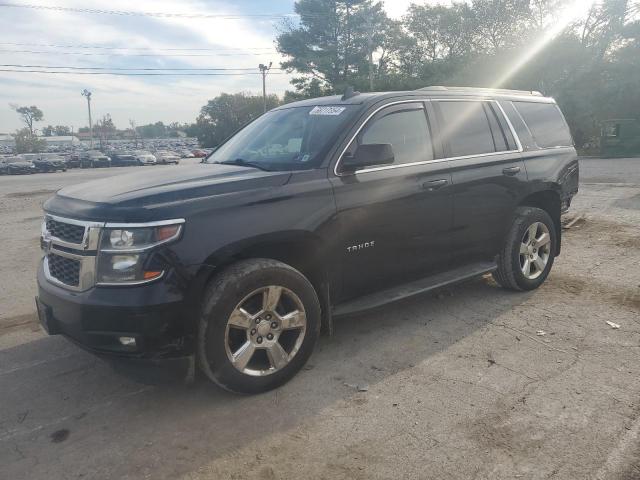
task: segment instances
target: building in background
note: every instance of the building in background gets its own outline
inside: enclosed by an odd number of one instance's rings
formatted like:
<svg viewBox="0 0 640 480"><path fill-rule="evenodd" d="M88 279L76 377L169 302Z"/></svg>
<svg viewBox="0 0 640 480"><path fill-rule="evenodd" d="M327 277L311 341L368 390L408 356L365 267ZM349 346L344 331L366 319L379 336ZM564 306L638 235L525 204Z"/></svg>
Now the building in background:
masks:
<svg viewBox="0 0 640 480"><path fill-rule="evenodd" d="M602 131L600 143L601 153L604 157L622 157L640 154L640 121L636 119L611 119L602 122Z"/></svg>
<svg viewBox="0 0 640 480"><path fill-rule="evenodd" d="M45 141L48 147L70 147L80 145L80 140L74 135L69 135L67 136L44 136L39 138Z"/></svg>

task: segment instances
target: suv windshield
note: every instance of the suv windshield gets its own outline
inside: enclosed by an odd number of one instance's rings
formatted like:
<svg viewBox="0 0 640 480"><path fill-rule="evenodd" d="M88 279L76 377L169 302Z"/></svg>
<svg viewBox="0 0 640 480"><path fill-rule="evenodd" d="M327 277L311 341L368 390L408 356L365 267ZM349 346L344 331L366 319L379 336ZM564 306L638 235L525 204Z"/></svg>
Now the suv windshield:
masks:
<svg viewBox="0 0 640 480"><path fill-rule="evenodd" d="M337 135L356 109L355 106L342 105L338 106L320 106L296 107L268 112L248 125L232 137L206 159L206 163L227 163L250 166L267 170L297 170L317 167L323 155L332 144Z"/></svg>

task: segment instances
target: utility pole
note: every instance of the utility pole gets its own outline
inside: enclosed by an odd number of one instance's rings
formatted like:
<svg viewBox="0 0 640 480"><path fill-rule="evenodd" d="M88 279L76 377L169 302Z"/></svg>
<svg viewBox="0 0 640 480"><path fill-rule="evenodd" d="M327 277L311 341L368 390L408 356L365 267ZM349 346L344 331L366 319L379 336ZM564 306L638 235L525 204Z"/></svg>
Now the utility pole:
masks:
<svg viewBox="0 0 640 480"><path fill-rule="evenodd" d="M91 114L91 97L92 93L86 89L84 89L81 93L81 95L87 98L88 110L89 121L90 139L90 148L93 149L93 130Z"/></svg>
<svg viewBox="0 0 640 480"><path fill-rule="evenodd" d="M267 109L266 86L266 76L272 65L271 61L268 66L260 63L259 67L258 67L262 75L263 94L263 98L264 112L266 113Z"/></svg>

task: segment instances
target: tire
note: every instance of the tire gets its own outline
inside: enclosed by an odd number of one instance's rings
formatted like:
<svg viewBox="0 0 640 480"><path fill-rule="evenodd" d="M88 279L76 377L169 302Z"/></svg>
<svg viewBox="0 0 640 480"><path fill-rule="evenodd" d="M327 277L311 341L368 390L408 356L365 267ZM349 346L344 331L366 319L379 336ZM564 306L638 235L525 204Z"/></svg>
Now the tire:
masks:
<svg viewBox="0 0 640 480"><path fill-rule="evenodd" d="M223 388L234 393L253 394L267 391L286 383L303 367L312 352L320 332L321 310L317 294L310 282L300 272L285 264L271 259L250 259L233 264L213 279L205 292L198 328L197 355L199 367L208 378ZM275 307L269 308L269 298L279 298ZM229 325L230 320L242 327ZM285 322L290 322L288 330ZM248 355L238 355L242 351ZM232 357L238 359L232 363Z"/></svg>
<svg viewBox="0 0 640 480"><path fill-rule="evenodd" d="M552 267L556 253L557 238L555 225L550 215L544 210L533 207L517 207L514 220L507 236L506 242L498 257L498 268L493 273L493 278L498 284L507 289L517 291L527 291L535 289L542 285L548 276Z"/></svg>

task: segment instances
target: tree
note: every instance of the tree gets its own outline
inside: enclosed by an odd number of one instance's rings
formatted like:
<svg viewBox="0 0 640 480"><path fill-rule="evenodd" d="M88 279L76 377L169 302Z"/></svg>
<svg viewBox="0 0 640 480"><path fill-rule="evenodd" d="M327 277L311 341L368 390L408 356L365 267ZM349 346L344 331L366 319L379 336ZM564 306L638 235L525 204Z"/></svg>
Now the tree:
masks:
<svg viewBox="0 0 640 480"><path fill-rule="evenodd" d="M166 135L166 127L162 121L159 121L153 124L144 125L136 128L136 129L141 138L164 138Z"/></svg>
<svg viewBox="0 0 640 480"><path fill-rule="evenodd" d="M100 145L100 149L103 149L107 145L109 141L113 136L116 130L116 128L110 115L111 114L106 114L97 122L95 126L95 130L98 134Z"/></svg>
<svg viewBox="0 0 640 480"><path fill-rule="evenodd" d="M285 23L277 39L277 48L287 59L281 66L297 74L291 83L294 89L285 93L284 102L341 92L348 83L360 90L369 88L369 73L375 78L375 90L407 90L433 84L513 88L527 90L538 90L556 99L565 114L578 146L597 143L601 121L612 118L638 118L640 108L640 0L597 0L584 17L566 26L556 24L561 10L575 4L575 0L456 0L449 6L435 6L416 1L400 22L388 19L377 0L296 0L294 9L300 16L299 23ZM201 132L198 136L213 135L212 119L202 114L195 126ZM221 116L215 123L219 131L228 120ZM219 138L207 137L210 145L218 143ZM548 38L548 32L559 30L554 38Z"/></svg>
<svg viewBox="0 0 640 480"><path fill-rule="evenodd" d="M17 112L20 115L21 119L28 129L32 136L34 133L34 123L43 120L43 113L38 107L34 105L30 106L23 106L21 107L15 104L11 104L11 108Z"/></svg>
<svg viewBox="0 0 640 480"><path fill-rule="evenodd" d="M368 83L369 63L369 52L377 50L386 38L384 32L392 22L385 14L381 3L370 0L300 0L295 3L294 10L301 18L298 26L290 22L284 24L282 33L277 37L277 50L288 58L281 66L287 70L297 72L304 75L293 80L298 94L304 95L312 90L320 90L324 94L342 91L348 84L365 87Z"/></svg>
<svg viewBox="0 0 640 480"><path fill-rule="evenodd" d="M138 134L136 124L134 119L129 119L130 131L131 129L134 138L135 146L136 150L138 147Z"/></svg>
<svg viewBox="0 0 640 480"><path fill-rule="evenodd" d="M16 131L16 132L13 136L15 140L17 153L38 153L44 151L46 147L46 141L39 138L34 135L29 128L23 128Z"/></svg>
<svg viewBox="0 0 640 480"><path fill-rule="evenodd" d="M55 135L60 136L66 136L71 135L71 131L70 127L61 125L57 125L54 129Z"/></svg>
<svg viewBox="0 0 640 480"><path fill-rule="evenodd" d="M472 6L475 23L474 28L476 35L475 43L478 50L492 53L496 53L508 46L514 45L522 35L526 27L526 22L530 17L529 0L474 0Z"/></svg>
<svg viewBox="0 0 640 480"><path fill-rule="evenodd" d="M529 0L529 13L528 18L531 27L539 30L543 29L553 22L556 13L570 1L568 0Z"/></svg>
<svg viewBox="0 0 640 480"><path fill-rule="evenodd" d="M587 47L593 48L596 53L595 60L602 60L612 47L619 41L623 39L625 32L625 25L629 19L633 10L638 10L638 4L629 0L604 0L595 4L590 8L589 13L582 26L582 32L581 37L583 45Z"/></svg>
<svg viewBox="0 0 640 480"><path fill-rule="evenodd" d="M217 97L209 101L201 110L196 122L195 133L200 143L205 147L214 147L218 145L241 127L263 114L263 96L255 96L245 93L229 94L223 93ZM278 97L270 94L267 98L267 108L272 109L280 104Z"/></svg>
<svg viewBox="0 0 640 480"><path fill-rule="evenodd" d="M49 125L41 130L44 136L66 136L71 134L71 129L67 126L59 125L55 126Z"/></svg>
<svg viewBox="0 0 640 480"><path fill-rule="evenodd" d="M450 60L468 55L472 50L474 19L472 9L465 3L454 3L451 7L441 5L433 6L412 4L409 9L404 21L405 26L409 34L414 40L420 58L435 61L441 59L446 59Z"/></svg>

